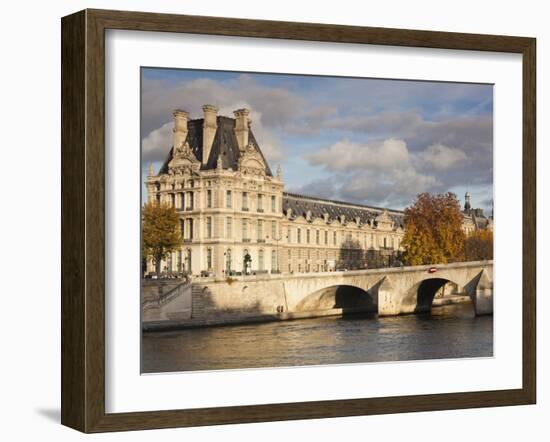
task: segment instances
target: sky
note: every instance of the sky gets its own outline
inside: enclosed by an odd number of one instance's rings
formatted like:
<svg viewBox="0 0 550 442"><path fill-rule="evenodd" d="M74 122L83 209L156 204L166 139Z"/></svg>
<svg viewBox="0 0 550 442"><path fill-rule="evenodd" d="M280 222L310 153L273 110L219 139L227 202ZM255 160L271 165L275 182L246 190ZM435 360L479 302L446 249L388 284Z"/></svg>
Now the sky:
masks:
<svg viewBox="0 0 550 442"><path fill-rule="evenodd" d="M192 118L201 118L203 104L212 104L218 107L220 115L233 116L233 110L245 107L251 110L252 130L272 170L281 164L286 191L400 210L413 203L416 195L423 192L438 193L453 191L463 204L465 191L472 193L472 205L490 213L493 195L493 85L439 82L214 71L149 68L141 68L141 111L142 175L145 180L148 164L152 162L156 172L171 149L172 129L172 111L177 108L187 110Z"/></svg>

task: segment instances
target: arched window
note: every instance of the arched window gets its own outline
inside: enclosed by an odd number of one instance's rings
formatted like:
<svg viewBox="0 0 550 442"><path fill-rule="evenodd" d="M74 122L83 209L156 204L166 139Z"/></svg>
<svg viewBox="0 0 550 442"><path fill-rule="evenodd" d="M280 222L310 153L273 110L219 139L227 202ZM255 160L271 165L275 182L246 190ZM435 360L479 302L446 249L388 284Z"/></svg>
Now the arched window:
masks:
<svg viewBox="0 0 550 442"><path fill-rule="evenodd" d="M258 270L262 271L263 269L264 271L264 252L261 248L258 253Z"/></svg>
<svg viewBox="0 0 550 442"><path fill-rule="evenodd" d="M226 193L226 207L228 208L232 208L232 192L231 190L227 190Z"/></svg>
<svg viewBox="0 0 550 442"><path fill-rule="evenodd" d="M226 222L226 238L231 239L233 236L232 222L232 218L231 217L227 217Z"/></svg>
<svg viewBox="0 0 550 442"><path fill-rule="evenodd" d="M167 263L167 272L171 272L172 270L172 253L170 253L168 254Z"/></svg>
<svg viewBox="0 0 550 442"><path fill-rule="evenodd" d="M207 270L211 270L212 268L212 249L210 248L207 249L206 258L206 264Z"/></svg>
<svg viewBox="0 0 550 442"><path fill-rule="evenodd" d="M226 274L228 274L231 272L232 262L232 253L231 249L227 249L226 253L225 254L226 262L225 264Z"/></svg>
<svg viewBox="0 0 550 442"><path fill-rule="evenodd" d="M188 273L192 273L192 253L191 249L187 249L186 251L185 264L185 269Z"/></svg>
<svg viewBox="0 0 550 442"><path fill-rule="evenodd" d="M180 219L179 221L180 231L181 237L184 238L185 227L185 223L183 219Z"/></svg>
<svg viewBox="0 0 550 442"><path fill-rule="evenodd" d="M182 255L183 255L181 250L180 249L177 253L177 271L180 272L182 271Z"/></svg>
<svg viewBox="0 0 550 442"><path fill-rule="evenodd" d="M212 217L207 217L206 220L206 237L208 238L212 238Z"/></svg>
<svg viewBox="0 0 550 442"><path fill-rule="evenodd" d="M275 250L272 250L271 255L271 270L272 272L276 272L278 267L277 264L277 255Z"/></svg>

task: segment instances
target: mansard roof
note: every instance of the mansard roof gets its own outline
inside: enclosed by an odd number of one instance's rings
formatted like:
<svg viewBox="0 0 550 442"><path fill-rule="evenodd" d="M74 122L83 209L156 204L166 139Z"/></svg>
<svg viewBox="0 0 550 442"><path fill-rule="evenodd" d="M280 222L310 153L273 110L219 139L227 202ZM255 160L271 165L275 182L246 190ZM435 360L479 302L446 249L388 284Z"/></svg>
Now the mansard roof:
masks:
<svg viewBox="0 0 550 442"><path fill-rule="evenodd" d="M346 221L354 221L358 217L361 224L374 223L376 218L386 210L389 216L396 226L403 226L404 211L394 210L334 200L325 199L293 193L283 192L283 213L288 216L288 209L291 209L291 219L301 216L306 217L307 211L311 212L311 218L323 218L326 212L329 217L329 221L338 220L344 215Z"/></svg>
<svg viewBox="0 0 550 442"><path fill-rule="evenodd" d="M194 155L201 163L200 170L216 169L218 158L221 158L222 169L227 169L238 170L238 162L241 154L235 134L235 119L224 116L217 116L217 127L209 157L205 165L203 162L203 130L204 118L196 119L188 121L188 134L186 139ZM257 141L253 133L252 129L249 129L249 143L261 156L266 166L265 172L269 177L273 175ZM173 154L173 146L159 171L159 175L168 173L168 164L172 158Z"/></svg>
<svg viewBox="0 0 550 442"><path fill-rule="evenodd" d="M475 209L466 209L462 212L465 219L470 220L474 224L477 229L482 230L487 229L492 221L492 217L488 217L484 214L482 209L479 208Z"/></svg>

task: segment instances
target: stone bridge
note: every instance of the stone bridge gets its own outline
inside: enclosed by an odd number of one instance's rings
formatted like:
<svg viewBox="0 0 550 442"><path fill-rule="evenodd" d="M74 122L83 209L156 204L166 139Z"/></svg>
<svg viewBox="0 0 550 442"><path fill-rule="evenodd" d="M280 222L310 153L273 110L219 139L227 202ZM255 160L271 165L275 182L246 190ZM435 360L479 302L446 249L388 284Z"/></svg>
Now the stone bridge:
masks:
<svg viewBox="0 0 550 442"><path fill-rule="evenodd" d="M184 325L201 325L249 321L254 320L287 319L353 312L371 312L383 316L426 312L430 311L436 293L447 281L456 284L470 297L477 315L493 314L493 261L477 261L442 265L406 267L340 272L246 276L224 279L194 279L189 295L191 307L189 320ZM164 317L175 316L170 301L162 307Z"/></svg>

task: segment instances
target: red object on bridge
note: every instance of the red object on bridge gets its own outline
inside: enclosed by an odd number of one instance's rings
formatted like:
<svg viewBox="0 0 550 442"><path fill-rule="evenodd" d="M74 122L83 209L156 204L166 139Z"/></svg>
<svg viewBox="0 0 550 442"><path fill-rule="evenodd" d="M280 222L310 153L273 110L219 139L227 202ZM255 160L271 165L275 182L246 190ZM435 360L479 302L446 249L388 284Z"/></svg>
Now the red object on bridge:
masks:
<svg viewBox="0 0 550 442"><path fill-rule="evenodd" d="M430 267L428 271L430 273L435 273L437 270L437 268L435 267Z"/></svg>

